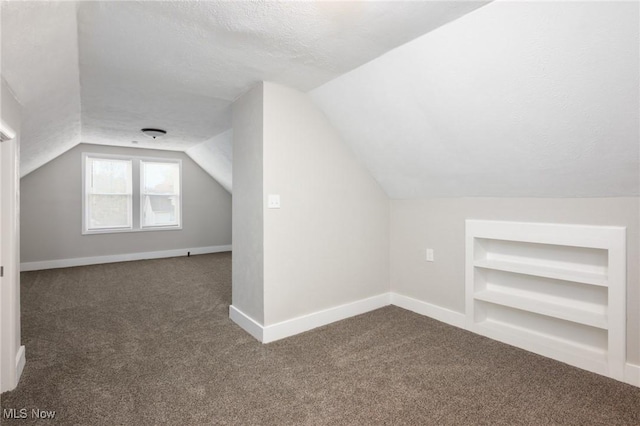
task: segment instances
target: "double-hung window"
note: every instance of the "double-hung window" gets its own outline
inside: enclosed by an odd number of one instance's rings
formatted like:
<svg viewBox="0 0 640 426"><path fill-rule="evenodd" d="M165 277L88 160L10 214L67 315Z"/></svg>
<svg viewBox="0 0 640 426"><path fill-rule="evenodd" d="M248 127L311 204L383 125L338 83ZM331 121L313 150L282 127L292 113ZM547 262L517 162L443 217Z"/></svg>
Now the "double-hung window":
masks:
<svg viewBox="0 0 640 426"><path fill-rule="evenodd" d="M132 187L132 159L103 158L88 156L85 159L85 177L84 218L85 230L97 232L131 230L133 225L132 220Z"/></svg>
<svg viewBox="0 0 640 426"><path fill-rule="evenodd" d="M84 163L83 202L83 234L160 230L171 229L181 229L181 160L175 159L114 156L103 154L85 154L83 155Z"/></svg>

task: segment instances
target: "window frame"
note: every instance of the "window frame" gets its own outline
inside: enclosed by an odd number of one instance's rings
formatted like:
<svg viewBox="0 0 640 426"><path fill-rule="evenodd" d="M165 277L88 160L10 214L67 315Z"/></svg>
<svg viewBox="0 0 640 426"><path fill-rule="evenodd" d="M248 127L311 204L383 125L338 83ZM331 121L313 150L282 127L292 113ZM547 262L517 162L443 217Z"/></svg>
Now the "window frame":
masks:
<svg viewBox="0 0 640 426"><path fill-rule="evenodd" d="M82 182L81 186L82 198L82 235L110 234L117 233L164 231L177 230L182 230L183 224L183 188L182 159L173 157L151 157L91 152L82 152ZM131 198L129 216L130 227L116 227L97 229L89 229L88 191L87 158L122 160L131 161ZM178 225L143 227L143 195L142 161L162 163L178 163L179 189L177 208Z"/></svg>
<svg viewBox="0 0 640 426"><path fill-rule="evenodd" d="M82 234L99 234L110 233L131 232L134 226L133 219L134 189L134 165L132 159L125 156L105 155L97 154L83 153L82 170ZM91 186L89 182L91 175L87 172L88 160L90 159L114 160L121 161L128 161L130 164L130 194L121 194L124 195L130 195L128 206L129 207L128 216L128 226L106 227L93 229L89 228L90 221L89 214L89 197L94 193L90 192Z"/></svg>

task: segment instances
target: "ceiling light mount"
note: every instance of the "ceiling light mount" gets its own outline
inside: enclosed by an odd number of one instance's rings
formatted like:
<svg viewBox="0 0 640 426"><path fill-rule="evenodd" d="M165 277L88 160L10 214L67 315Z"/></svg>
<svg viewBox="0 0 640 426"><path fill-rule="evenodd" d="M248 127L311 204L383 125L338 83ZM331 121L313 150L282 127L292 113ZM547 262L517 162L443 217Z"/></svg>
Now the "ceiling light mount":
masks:
<svg viewBox="0 0 640 426"><path fill-rule="evenodd" d="M163 136L167 133L165 130L154 128L143 128L144 129L141 129L142 133L148 137L155 139Z"/></svg>

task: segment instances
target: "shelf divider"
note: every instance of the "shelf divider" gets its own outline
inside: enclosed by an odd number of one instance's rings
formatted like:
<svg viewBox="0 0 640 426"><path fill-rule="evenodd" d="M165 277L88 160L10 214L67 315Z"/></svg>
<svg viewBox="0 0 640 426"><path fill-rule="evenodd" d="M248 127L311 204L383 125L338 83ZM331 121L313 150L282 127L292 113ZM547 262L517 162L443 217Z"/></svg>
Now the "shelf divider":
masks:
<svg viewBox="0 0 640 426"><path fill-rule="evenodd" d="M479 259L474 261L474 266L480 268L489 269L542 277L593 285L607 287L608 285L607 275L594 273L543 266L532 264L493 260L489 259Z"/></svg>
<svg viewBox="0 0 640 426"><path fill-rule="evenodd" d="M608 324L606 313L593 309L584 309L551 302L547 302L540 299L509 294L510 293L488 290L483 290L475 293L474 299L486 302L507 306L513 308L548 316L581 324L603 329L607 330Z"/></svg>

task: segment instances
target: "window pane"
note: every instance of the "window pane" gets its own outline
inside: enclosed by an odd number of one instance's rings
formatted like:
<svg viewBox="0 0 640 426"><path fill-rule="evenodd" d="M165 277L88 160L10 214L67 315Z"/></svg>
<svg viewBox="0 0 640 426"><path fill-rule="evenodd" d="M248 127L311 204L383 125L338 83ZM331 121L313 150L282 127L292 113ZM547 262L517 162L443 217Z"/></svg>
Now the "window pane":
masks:
<svg viewBox="0 0 640 426"><path fill-rule="evenodd" d="M91 179L90 183L93 193L120 194L131 193L131 162L127 160L99 159L94 158L90 160L91 168L90 167Z"/></svg>
<svg viewBox="0 0 640 426"><path fill-rule="evenodd" d="M92 229L122 227L130 227L130 196L126 195L89 195L88 204L89 202L89 228Z"/></svg>
<svg viewBox="0 0 640 426"><path fill-rule="evenodd" d="M145 195L143 198L143 227L156 226L164 226L179 225L178 211L179 198L176 196L152 195Z"/></svg>
<svg viewBox="0 0 640 426"><path fill-rule="evenodd" d="M180 187L179 180L179 163L174 163L141 162L143 171L143 193L162 194L179 194Z"/></svg>

